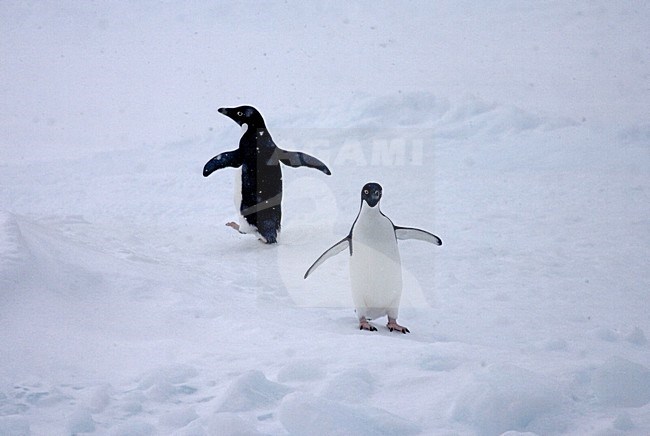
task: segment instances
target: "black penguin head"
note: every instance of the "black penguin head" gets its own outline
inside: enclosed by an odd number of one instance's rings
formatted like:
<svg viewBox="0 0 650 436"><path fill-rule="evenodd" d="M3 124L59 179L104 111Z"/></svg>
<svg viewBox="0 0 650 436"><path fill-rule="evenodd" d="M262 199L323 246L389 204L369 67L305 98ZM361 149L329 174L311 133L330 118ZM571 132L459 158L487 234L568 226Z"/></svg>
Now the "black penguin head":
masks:
<svg viewBox="0 0 650 436"><path fill-rule="evenodd" d="M246 123L249 129L253 128L257 129L261 128L265 128L265 124L261 114L260 114L258 110L251 106L241 106L233 108L220 108L218 111L231 119L241 126Z"/></svg>
<svg viewBox="0 0 650 436"><path fill-rule="evenodd" d="M362 202L365 201L371 208L377 206L381 198L382 194L382 187L378 183L370 182L363 186L361 194Z"/></svg>

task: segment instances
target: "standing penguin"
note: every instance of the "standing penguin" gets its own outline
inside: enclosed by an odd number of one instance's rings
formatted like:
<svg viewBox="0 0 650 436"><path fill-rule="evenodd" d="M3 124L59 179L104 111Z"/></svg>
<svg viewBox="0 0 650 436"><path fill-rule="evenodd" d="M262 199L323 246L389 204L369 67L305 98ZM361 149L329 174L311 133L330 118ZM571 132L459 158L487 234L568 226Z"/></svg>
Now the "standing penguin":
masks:
<svg viewBox="0 0 650 436"><path fill-rule="evenodd" d="M242 127L243 132L238 149L219 154L206 163L202 172L205 178L215 171L227 167L241 168L241 175L237 177L235 185L235 201L240 213L239 223L230 222L227 225L242 233L254 233L266 244L276 243L281 224L282 178L280 163L294 167L304 166L317 169L328 175L332 174L327 166L319 160L304 153L283 150L276 146L267 129L264 121L258 110L250 106L241 106L234 108L220 108L218 111L233 120Z"/></svg>
<svg viewBox="0 0 650 436"><path fill-rule="evenodd" d="M352 295L358 318L360 329L373 331L377 330L368 320L386 315L388 319L387 327L391 331L409 333L408 329L398 324L397 319L402 289L402 281L401 260L396 240L417 239L442 246L442 240L437 236L420 229L395 226L391 220L380 211L379 202L382 195L382 187L376 183L367 183L362 189L360 210L347 236L323 253L305 273L304 278L326 260L348 248L350 253L350 274Z"/></svg>

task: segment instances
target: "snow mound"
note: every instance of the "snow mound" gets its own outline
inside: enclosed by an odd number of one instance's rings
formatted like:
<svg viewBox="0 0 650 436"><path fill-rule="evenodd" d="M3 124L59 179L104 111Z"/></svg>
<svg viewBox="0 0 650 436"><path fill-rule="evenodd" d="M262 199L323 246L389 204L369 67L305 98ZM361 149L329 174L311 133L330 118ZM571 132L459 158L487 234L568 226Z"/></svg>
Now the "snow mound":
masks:
<svg viewBox="0 0 650 436"><path fill-rule="evenodd" d="M198 371L194 367L187 365L171 365L153 370L142 377L138 385L138 389L147 389L158 383L181 384L198 375Z"/></svg>
<svg viewBox="0 0 650 436"><path fill-rule="evenodd" d="M112 386L109 384L102 384L102 385L94 387L91 390L88 402L89 407L91 412L95 413L99 413L105 410L111 401L111 394L113 390Z"/></svg>
<svg viewBox="0 0 650 436"><path fill-rule="evenodd" d="M89 433L95 431L95 423L92 417L90 410L83 408L79 408L69 417L68 422L68 429L70 434L85 433Z"/></svg>
<svg viewBox="0 0 650 436"><path fill-rule="evenodd" d="M195 420L188 425L184 427L173 432L171 436L208 436L211 434L225 434L223 433L217 433L215 432L207 433L203 427L199 422L199 420Z"/></svg>
<svg viewBox="0 0 650 436"><path fill-rule="evenodd" d="M303 360L290 363L284 367L278 372L277 379L280 382L297 382L321 379L324 377L325 373L321 365L314 361L305 361Z"/></svg>
<svg viewBox="0 0 650 436"><path fill-rule="evenodd" d="M177 428L185 427L193 421L199 418L194 407L190 406L186 406L179 409L169 411L162 415L159 420L160 424L168 427Z"/></svg>
<svg viewBox="0 0 650 436"><path fill-rule="evenodd" d="M623 431L629 431L635 428L635 425L629 413L625 412L621 412L613 422L613 427L618 430Z"/></svg>
<svg viewBox="0 0 650 436"><path fill-rule="evenodd" d="M472 97L452 102L447 98L423 91L415 91L386 95L379 95L361 99L341 106L350 106L343 109L337 108L332 111L339 113L342 111L351 115L346 120L338 116L327 116L311 113L298 117L294 115L292 120L283 120L285 125L291 124L295 127L308 125L315 119L319 120L321 127L327 127L357 130L361 132L375 131L389 126L401 128L434 128L438 137L451 138L485 135L496 137L537 129L547 131L574 125L574 120L558 117L554 118L537 115L513 105L499 104Z"/></svg>
<svg viewBox="0 0 650 436"><path fill-rule="evenodd" d="M639 346L643 346L647 344L647 339L643 330L637 326L626 336L626 340L631 343Z"/></svg>
<svg viewBox="0 0 650 436"><path fill-rule="evenodd" d="M328 399L352 402L357 402L362 401L374 392L375 388L375 380L371 373L366 368L358 368L344 371L336 376L326 385L321 394Z"/></svg>
<svg viewBox="0 0 650 436"><path fill-rule="evenodd" d="M151 372L143 377L138 385L138 389L144 392L147 398L153 401L162 402L168 401L180 395L187 395L195 393L197 388L187 383L190 379L195 377L198 373L195 368L187 365L177 365L158 369Z"/></svg>
<svg viewBox="0 0 650 436"><path fill-rule="evenodd" d="M480 435L494 435L509 431L531 431L545 434L562 431L563 427L560 422L556 422L558 418L557 413L562 407L562 394L556 386L540 375L525 369L512 365L495 365L490 367L483 373L477 375L460 393L453 406L452 415L457 421L474 425Z"/></svg>
<svg viewBox="0 0 650 436"><path fill-rule="evenodd" d="M253 370L243 374L231 384L224 397L218 411L223 412L236 412L249 411L254 409L272 406L290 392L290 388L278 383L268 380L262 372L257 370Z"/></svg>
<svg viewBox="0 0 650 436"><path fill-rule="evenodd" d="M368 127L381 127L389 120L401 127L425 124L430 124L442 118L448 112L450 104L446 99L442 99L430 93L422 92L408 92L399 94L375 97L363 101L351 112L359 114L353 121L355 126Z"/></svg>
<svg viewBox="0 0 650 436"><path fill-rule="evenodd" d="M605 364L595 370L591 380L591 385L594 392L600 403L607 405L622 407L640 407L650 403L650 369L644 366L619 357L614 357L605 362Z"/></svg>
<svg viewBox="0 0 650 436"><path fill-rule="evenodd" d="M285 397L281 404L279 411L279 419L290 435L344 435L357 434L390 435L396 434L405 435L416 434L420 432L420 428L415 424L381 409L372 407L350 405L303 393L293 393Z"/></svg>

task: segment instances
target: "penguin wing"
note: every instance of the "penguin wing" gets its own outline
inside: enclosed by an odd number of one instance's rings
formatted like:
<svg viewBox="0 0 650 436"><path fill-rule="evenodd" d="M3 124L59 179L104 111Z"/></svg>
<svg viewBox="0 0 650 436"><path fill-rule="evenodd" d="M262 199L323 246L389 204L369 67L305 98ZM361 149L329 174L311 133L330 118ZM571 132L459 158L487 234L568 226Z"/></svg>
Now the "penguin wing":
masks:
<svg viewBox="0 0 650 436"><path fill-rule="evenodd" d="M310 273L329 258L334 256L338 254L350 246L350 235L338 242L323 253L312 265L307 271L304 276L304 279L306 279Z"/></svg>
<svg viewBox="0 0 650 436"><path fill-rule="evenodd" d="M305 153L293 151L279 150L279 161L286 165L293 167L298 167L303 166L316 169L328 175L332 174L325 164L316 158Z"/></svg>
<svg viewBox="0 0 650 436"><path fill-rule="evenodd" d="M399 240L415 239L431 243L438 246L442 245L442 240L437 236L429 232L420 229L404 227L394 226L396 238Z"/></svg>
<svg viewBox="0 0 650 436"><path fill-rule="evenodd" d="M238 149L232 151L224 152L214 157L205 164L203 171L203 176L206 177L215 171L227 167L238 167L242 165L242 161L241 154Z"/></svg>

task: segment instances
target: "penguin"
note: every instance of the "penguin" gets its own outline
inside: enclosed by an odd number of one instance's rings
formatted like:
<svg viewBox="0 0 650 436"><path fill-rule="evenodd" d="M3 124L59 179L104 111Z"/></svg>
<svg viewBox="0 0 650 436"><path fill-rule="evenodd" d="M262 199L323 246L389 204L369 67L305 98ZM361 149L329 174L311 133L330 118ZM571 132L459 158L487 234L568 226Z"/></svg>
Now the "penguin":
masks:
<svg viewBox="0 0 650 436"><path fill-rule="evenodd" d="M369 321L378 317L387 316L388 320L387 326L389 330L404 333L410 333L409 329L397 323L398 312L402 289L402 277L401 262L397 240L416 239L431 243L438 246L442 245L442 240L437 236L421 229L397 226L385 215L381 212L379 203L384 189L378 183L370 182L363 186L361 193L361 204L360 209L348 235L324 252L310 267L303 276L305 280L319 265L348 248L350 256L349 269L352 295L361 330L377 331Z"/></svg>
<svg viewBox="0 0 650 436"><path fill-rule="evenodd" d="M227 167L241 168L235 183L235 202L240 214L239 223L231 222L225 224L242 233L253 233L263 242L269 244L276 243L281 224L282 176L280 163L293 167L303 166L317 169L329 176L332 173L323 162L305 153L285 150L277 147L267 129L263 118L258 110L250 106L241 106L232 108L219 108L218 112L230 118L242 127L242 134L238 149L221 153L209 160L204 167L202 176L207 177L215 171Z"/></svg>

